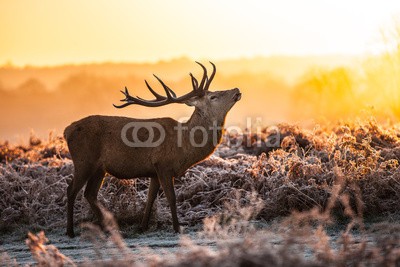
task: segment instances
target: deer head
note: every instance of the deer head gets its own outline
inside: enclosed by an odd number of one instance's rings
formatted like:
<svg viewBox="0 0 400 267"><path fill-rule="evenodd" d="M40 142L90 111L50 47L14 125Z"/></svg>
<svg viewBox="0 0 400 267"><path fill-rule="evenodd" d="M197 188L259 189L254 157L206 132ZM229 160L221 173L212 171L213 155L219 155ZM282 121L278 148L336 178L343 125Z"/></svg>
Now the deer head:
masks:
<svg viewBox="0 0 400 267"><path fill-rule="evenodd" d="M156 99L148 100L138 97L134 97L130 95L128 90L125 86L125 91L121 91L126 97L120 101L127 103L120 105L113 105L117 108L123 108L129 105L138 105L150 107L157 107L167 105L173 103L183 103L189 106L193 106L197 109L195 113L199 113L204 117L216 121L223 121L227 113L237 101L241 100L241 94L238 88L222 91L209 91L210 85L216 73L216 68L214 64L210 62L213 68L212 74L208 77L206 68L201 63L195 62L203 68L203 76L200 82L190 73L192 84L192 91L182 96L178 97L173 90L162 81L158 76L154 75L154 76L161 84L165 92L166 96L158 94L149 84L145 79L145 83L150 92L155 96Z"/></svg>

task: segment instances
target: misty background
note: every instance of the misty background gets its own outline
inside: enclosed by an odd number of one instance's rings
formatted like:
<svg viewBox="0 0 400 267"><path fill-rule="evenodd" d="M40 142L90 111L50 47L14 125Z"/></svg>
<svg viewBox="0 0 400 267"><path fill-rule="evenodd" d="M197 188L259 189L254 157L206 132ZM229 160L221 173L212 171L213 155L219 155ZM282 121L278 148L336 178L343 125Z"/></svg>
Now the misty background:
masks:
<svg viewBox="0 0 400 267"><path fill-rule="evenodd" d="M222 90L237 87L241 89L244 97L227 116L227 126L238 126L243 129L256 122L266 126L283 122L299 124L304 127L313 127L316 123L340 120L372 115L381 120L397 120L400 113L397 80L399 76L393 63L398 54L397 50L387 54L371 57L339 56L278 56L231 60L216 61L217 73L210 90ZM17 67L9 63L0 68L0 139L15 142L26 141L31 132L40 137L47 137L49 133L62 134L64 128L72 122L86 116L94 114L125 116L140 118L162 117L166 116L178 119L190 116L194 109L181 104L175 104L157 108L150 108L133 105L122 109L116 109L111 104L118 104L123 97L120 92L126 85L132 94L149 99L153 97L145 86L145 78L156 91L163 93L162 88L151 74L156 74L178 94L183 94L192 89L189 75L190 71L197 77L201 77L203 70L191 59L184 57L155 63L112 63L69 65L46 67ZM206 60L201 60L204 65L211 68Z"/></svg>

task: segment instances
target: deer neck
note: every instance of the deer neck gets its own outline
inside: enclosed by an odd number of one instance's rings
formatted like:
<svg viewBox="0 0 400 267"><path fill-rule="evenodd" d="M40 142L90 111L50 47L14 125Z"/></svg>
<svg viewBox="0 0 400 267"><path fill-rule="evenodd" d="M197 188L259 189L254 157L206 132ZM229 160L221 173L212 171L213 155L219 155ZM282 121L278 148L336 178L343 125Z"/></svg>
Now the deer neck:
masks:
<svg viewBox="0 0 400 267"><path fill-rule="evenodd" d="M208 132L214 128L215 127L222 129L223 129L225 121L225 116L210 116L210 114L207 114L198 108L196 108L190 119L188 121L186 126L187 126L189 130L200 129L200 127L204 129Z"/></svg>
<svg viewBox="0 0 400 267"><path fill-rule="evenodd" d="M225 120L225 116L221 118L214 116L210 116L199 109L197 107L189 120L186 124L185 122L186 129L184 138L188 147L188 153L194 152L198 157L202 159L212 153L220 141L222 137L223 129Z"/></svg>
<svg viewBox="0 0 400 267"><path fill-rule="evenodd" d="M208 130L210 129L208 128L215 126L223 128L225 121L226 114L220 115L221 116L207 114L200 109L199 108L195 108L195 110L191 117L187 123L187 125L189 129L193 129L195 127L204 127Z"/></svg>

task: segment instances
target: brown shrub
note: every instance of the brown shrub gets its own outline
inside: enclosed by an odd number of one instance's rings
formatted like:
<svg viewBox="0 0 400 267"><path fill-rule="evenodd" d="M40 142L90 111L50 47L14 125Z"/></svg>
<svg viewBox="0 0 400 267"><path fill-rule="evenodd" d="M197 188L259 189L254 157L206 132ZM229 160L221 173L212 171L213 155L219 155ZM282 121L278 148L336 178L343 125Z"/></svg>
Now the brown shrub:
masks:
<svg viewBox="0 0 400 267"><path fill-rule="evenodd" d="M264 204L256 218L268 220L288 215L294 210L305 211L316 207L320 210L325 210L337 179L337 169L344 178L343 191L349 193L351 206L355 208L354 186L358 187L362 196L364 213L368 216L396 213L400 210L400 172L397 155L400 150L400 145L397 128L392 126L381 126L373 122L344 124L328 128L317 127L310 131L287 125L281 125L282 148L276 148L258 156L252 155L254 150L229 142L233 139L239 140L238 136L226 136L224 141L210 158L188 170L185 175L176 179L176 190L179 216L182 222L189 225L200 224L204 218L209 217L225 209L224 203L232 201L247 203L252 192L256 192ZM0 201L0 226L9 228L13 225L35 225L43 227L64 226L67 182L72 178L73 166L64 142L62 138L51 137L48 141L25 147L19 146L14 147L6 143L0 145L2 160L0 167L0 193L3 197ZM130 225L139 222L147 195L148 179L129 180L123 181L107 175L99 195L99 199L106 209L112 210L121 225ZM161 193L155 209L154 216L161 225L169 224L170 219L169 210L164 194ZM80 193L75 209L78 222L91 218L91 211ZM344 213L344 205L337 203L334 213L341 218ZM269 135L266 130L263 135Z"/></svg>

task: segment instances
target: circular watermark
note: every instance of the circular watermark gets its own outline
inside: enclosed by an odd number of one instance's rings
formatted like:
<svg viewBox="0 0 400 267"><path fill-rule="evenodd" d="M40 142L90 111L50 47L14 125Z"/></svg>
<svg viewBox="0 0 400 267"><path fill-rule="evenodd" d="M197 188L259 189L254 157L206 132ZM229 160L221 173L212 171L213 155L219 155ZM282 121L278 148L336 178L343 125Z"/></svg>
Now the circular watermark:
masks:
<svg viewBox="0 0 400 267"><path fill-rule="evenodd" d="M135 121L137 122L132 122L125 124L121 131L121 138L124 143L125 144L130 147L156 147L160 145L164 142L166 134L164 127L159 123L155 122L139 121ZM131 138L132 139L128 138L128 131L132 128ZM156 134L155 135L156 130L159 132L159 136L157 140L155 140ZM138 133L141 131L141 135Z"/></svg>
<svg viewBox="0 0 400 267"><path fill-rule="evenodd" d="M249 148L254 147L280 147L281 133L278 126L274 126L262 127L261 119L257 118L254 124L252 118L247 118L247 123L244 132L241 127L233 125L228 126L223 130L223 126L214 121L208 125L192 125L185 120L179 120L173 127L173 131L170 129L165 129L163 125L156 121L133 121L125 124L121 131L121 139L128 147L156 147L162 144L165 140L168 132L168 141L177 143L171 144L182 148L185 144L194 147L204 147L210 145L216 147L221 140L223 132L228 145L233 148L245 147Z"/></svg>

